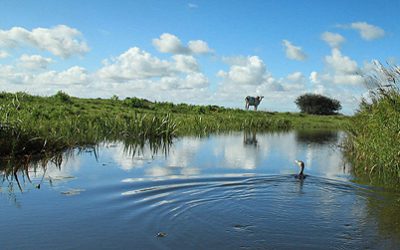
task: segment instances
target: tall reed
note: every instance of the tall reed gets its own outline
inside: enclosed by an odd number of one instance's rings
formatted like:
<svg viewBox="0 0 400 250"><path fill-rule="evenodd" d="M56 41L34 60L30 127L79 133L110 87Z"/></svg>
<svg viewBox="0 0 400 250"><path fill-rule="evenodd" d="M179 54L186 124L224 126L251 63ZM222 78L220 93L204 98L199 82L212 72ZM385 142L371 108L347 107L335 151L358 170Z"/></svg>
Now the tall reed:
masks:
<svg viewBox="0 0 400 250"><path fill-rule="evenodd" d="M22 93L11 94L7 93L0 93L0 157L46 153L77 146L92 145L105 140L123 140L128 138L139 143L161 141L166 142L172 140L176 135L176 124L169 114L141 114L131 110L115 112L87 110L79 112L73 109L74 100L65 94L57 93L54 99L35 97ZM88 109L87 103L85 109Z"/></svg>
<svg viewBox="0 0 400 250"><path fill-rule="evenodd" d="M364 77L370 93L369 100L364 99L360 105L359 110L355 116L349 129L349 136L346 145L346 151L354 163L354 170L357 175L369 178L370 181L388 185L395 185L399 186L400 182L400 90L399 86L400 78L400 67L396 66L392 66L386 68L380 64L376 64L376 69Z"/></svg>

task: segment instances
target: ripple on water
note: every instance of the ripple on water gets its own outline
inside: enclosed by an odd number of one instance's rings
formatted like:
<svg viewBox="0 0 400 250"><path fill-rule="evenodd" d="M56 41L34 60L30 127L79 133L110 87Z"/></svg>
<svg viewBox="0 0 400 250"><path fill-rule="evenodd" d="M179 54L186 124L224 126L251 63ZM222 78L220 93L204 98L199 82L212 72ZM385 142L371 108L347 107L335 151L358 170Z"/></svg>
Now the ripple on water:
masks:
<svg viewBox="0 0 400 250"><path fill-rule="evenodd" d="M126 179L110 189L103 189L101 195L107 199L97 199L114 210L114 223L125 223L131 231L142 235L154 235L161 231L169 235L161 241L152 242L156 245L165 245L169 247L224 246L221 248L290 248L295 247L316 248L327 245L343 247L368 246L369 242L365 240L365 236L376 237L376 231L368 228L376 226L368 220L365 209L365 201L371 193L370 189L347 182L343 182L311 176L303 181L296 180L290 175L278 175L275 176L225 177L147 180Z"/></svg>

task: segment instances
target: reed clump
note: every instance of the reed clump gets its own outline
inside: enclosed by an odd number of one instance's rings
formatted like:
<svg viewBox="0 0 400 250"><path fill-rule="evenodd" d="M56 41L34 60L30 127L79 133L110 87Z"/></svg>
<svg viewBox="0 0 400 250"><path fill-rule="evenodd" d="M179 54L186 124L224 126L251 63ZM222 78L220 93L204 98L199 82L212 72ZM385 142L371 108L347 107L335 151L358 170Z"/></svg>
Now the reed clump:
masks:
<svg viewBox="0 0 400 250"><path fill-rule="evenodd" d="M160 115L139 113L132 110L118 110L111 108L107 105L91 106L79 99L70 97L64 93L59 92L54 96L46 98L33 96L23 93L12 94L8 93L0 93L0 157L12 157L21 155L44 154L78 146L93 145L105 140L123 140L127 138L131 141L145 142L150 141L169 141L176 136L176 124L169 114Z"/></svg>
<svg viewBox="0 0 400 250"><path fill-rule="evenodd" d="M354 117L348 131L349 136L345 145L346 153L353 160L355 174L364 178L368 178L370 182L374 182L388 186L399 186L400 180L400 92L399 84L400 80L400 69L397 65L386 68L377 63L375 70L369 74L365 76L367 86L370 90L370 95L369 100L364 99L360 105L359 110Z"/></svg>

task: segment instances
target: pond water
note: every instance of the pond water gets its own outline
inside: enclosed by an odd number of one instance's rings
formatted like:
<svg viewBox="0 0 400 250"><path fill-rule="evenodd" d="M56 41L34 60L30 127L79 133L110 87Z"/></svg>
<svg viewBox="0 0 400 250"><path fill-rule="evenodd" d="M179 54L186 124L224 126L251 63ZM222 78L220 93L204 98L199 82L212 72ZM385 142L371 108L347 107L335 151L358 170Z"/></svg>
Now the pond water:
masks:
<svg viewBox="0 0 400 250"><path fill-rule="evenodd" d="M15 174L1 167L0 206L0 249L220 249L400 249L400 194L354 183L349 164L345 162L337 146L344 134L340 132L324 131L293 131L282 133L233 133L203 137L185 137L176 139L172 145L156 150L147 146L140 148L129 147L119 142L101 144L96 149L72 150L46 164L32 166ZM294 163L295 159L304 160L307 179L301 180L293 178L300 168Z"/></svg>

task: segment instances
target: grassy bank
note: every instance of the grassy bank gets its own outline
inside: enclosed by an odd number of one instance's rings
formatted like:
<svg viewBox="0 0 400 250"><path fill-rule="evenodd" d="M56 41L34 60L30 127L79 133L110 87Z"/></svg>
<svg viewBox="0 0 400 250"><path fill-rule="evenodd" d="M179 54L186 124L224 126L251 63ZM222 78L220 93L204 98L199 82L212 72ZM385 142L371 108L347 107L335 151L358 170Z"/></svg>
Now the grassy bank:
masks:
<svg viewBox="0 0 400 250"><path fill-rule="evenodd" d="M346 152L353 162L355 174L362 180L387 186L399 186L400 180L400 90L399 86L400 78L400 67L395 67L387 69L379 66L377 70L366 77L367 82L370 89L370 100L364 100L361 104L358 112L352 121L349 131L349 137L346 146Z"/></svg>
<svg viewBox="0 0 400 250"><path fill-rule="evenodd" d="M212 105L206 106L200 106L162 102L151 102L143 99L133 98L128 98L121 100L115 97L108 99L85 99L72 97L62 92L50 97L33 96L25 93L4 93L0 94L0 157L53 152L76 146L93 145L104 140L122 140L129 141L133 144L147 142L160 144L167 143L173 138L180 135L189 134L203 135L227 131L249 129L261 131L284 130L295 128L341 128L348 122L348 118L341 116L314 116L295 113L279 113L246 111L237 109L229 109Z"/></svg>

